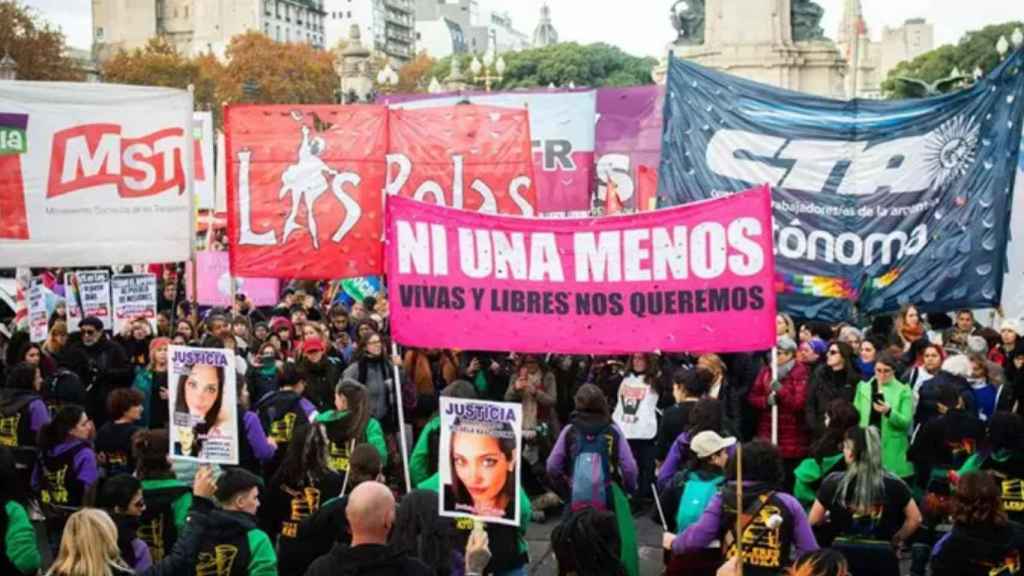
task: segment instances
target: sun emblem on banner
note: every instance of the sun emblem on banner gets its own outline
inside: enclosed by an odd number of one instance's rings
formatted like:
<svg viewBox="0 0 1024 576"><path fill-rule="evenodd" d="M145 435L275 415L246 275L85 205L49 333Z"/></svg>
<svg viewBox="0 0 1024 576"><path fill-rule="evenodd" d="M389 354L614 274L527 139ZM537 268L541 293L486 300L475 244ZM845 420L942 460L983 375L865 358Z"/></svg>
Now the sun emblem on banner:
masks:
<svg viewBox="0 0 1024 576"><path fill-rule="evenodd" d="M934 185L939 189L944 189L963 176L968 170L975 160L980 128L974 121L963 116L958 116L945 123L929 135L925 145L926 149L925 156L927 163L935 175Z"/></svg>

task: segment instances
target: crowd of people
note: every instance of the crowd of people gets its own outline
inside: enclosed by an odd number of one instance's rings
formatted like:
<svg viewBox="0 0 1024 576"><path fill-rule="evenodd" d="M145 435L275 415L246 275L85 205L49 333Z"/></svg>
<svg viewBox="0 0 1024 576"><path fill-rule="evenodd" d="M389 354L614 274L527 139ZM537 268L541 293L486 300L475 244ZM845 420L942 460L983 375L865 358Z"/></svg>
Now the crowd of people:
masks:
<svg viewBox="0 0 1024 576"><path fill-rule="evenodd" d="M230 309L198 309L185 300L177 268L159 266L159 314L111 335L97 318L84 318L70 335L65 306L57 306L46 341L35 345L22 330L4 340L4 386L0 391L1 573L82 576L141 574L214 576L332 574L527 574L531 564L525 531L532 522L554 523L550 548L561 574L639 574L637 523L654 521L661 527L667 574L733 574L740 555L745 573L814 575L877 574L923 574L1016 574L1024 541L1017 525L1024 513L1024 326L1008 318L996 330L980 327L969 310L922 315L913 305L865 324L800 322L779 314L774 368L771 353L638 353L626 356L538 355L465 350L399 349L390 340L388 304L383 295L353 301L328 283L292 282L274 307L256 307L241 293ZM440 400L441 396L522 404L522 451L498 445L487 467L519 468L519 526L439 516ZM217 469L169 457L175 442L168 431L168 349L169 344L232 349L238 385L239 465ZM518 488L513 483L492 494L468 489L466 497L512 506ZM453 467L457 486L475 486L481 467ZM399 437L410 432L407 488Z"/></svg>

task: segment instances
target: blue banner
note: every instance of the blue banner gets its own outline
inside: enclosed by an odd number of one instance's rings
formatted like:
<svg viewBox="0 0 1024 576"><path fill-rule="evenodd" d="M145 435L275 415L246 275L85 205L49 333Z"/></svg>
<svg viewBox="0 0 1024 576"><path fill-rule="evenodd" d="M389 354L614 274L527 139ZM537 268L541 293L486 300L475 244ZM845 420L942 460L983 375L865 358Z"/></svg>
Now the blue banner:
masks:
<svg viewBox="0 0 1024 576"><path fill-rule="evenodd" d="M889 312L911 302L926 312L998 306L1002 288L1012 191L1020 152L1024 94L1024 51L1019 50L988 76L967 90L928 99L896 101L832 100L770 87L675 59L670 61L659 182L659 206L668 206L731 194L765 182L772 184L779 309L802 318L837 320L849 318L854 306L866 313Z"/></svg>

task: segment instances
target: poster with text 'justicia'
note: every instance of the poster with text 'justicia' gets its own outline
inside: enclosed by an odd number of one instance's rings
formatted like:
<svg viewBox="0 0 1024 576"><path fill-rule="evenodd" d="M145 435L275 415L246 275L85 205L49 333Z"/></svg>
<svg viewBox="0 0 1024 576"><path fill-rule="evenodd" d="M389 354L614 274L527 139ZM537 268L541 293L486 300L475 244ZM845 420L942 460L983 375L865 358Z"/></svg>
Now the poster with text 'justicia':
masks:
<svg viewBox="0 0 1024 576"><path fill-rule="evenodd" d="M234 465L238 463L239 447L237 419L237 394L234 352L232 350L169 346L168 392L169 412L171 416L170 429L170 455L172 459L187 460L206 463Z"/></svg>

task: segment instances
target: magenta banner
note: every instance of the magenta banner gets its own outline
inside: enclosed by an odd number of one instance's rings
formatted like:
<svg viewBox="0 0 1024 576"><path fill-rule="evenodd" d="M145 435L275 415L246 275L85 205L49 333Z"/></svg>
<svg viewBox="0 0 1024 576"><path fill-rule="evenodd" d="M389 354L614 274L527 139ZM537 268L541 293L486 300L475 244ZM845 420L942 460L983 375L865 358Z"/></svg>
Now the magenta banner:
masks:
<svg viewBox="0 0 1024 576"><path fill-rule="evenodd" d="M598 200L603 205L609 188L615 190L619 197L619 203L625 208L643 210L650 209L657 194L657 172L660 160L662 124L662 112L665 90L664 86L651 85L619 88L600 88L597 92L596 146L595 150Z"/></svg>
<svg viewBox="0 0 1024 576"><path fill-rule="evenodd" d="M231 306L231 277L229 269L229 259L227 251L201 251L196 253L196 257L199 274L197 281L198 295L198 304L206 306ZM243 294L256 306L274 306L279 302L280 292L280 281L275 278L257 278L235 277L236 295ZM188 298L193 298L191 277L192 271L191 263L186 264L186 286Z"/></svg>
<svg viewBox="0 0 1024 576"><path fill-rule="evenodd" d="M617 217L545 220L481 214L441 207L392 196L387 199L386 256L393 336L401 344L418 347L507 351L605 354L650 351L731 352L771 348L775 340L775 302L770 189L761 187L724 198L664 210Z"/></svg>

